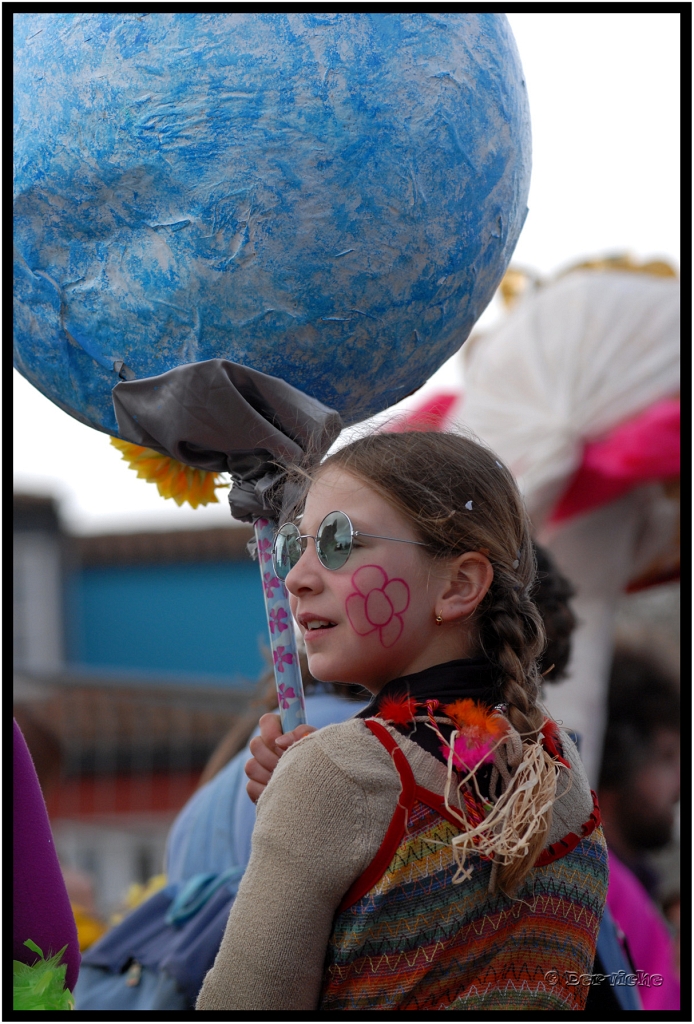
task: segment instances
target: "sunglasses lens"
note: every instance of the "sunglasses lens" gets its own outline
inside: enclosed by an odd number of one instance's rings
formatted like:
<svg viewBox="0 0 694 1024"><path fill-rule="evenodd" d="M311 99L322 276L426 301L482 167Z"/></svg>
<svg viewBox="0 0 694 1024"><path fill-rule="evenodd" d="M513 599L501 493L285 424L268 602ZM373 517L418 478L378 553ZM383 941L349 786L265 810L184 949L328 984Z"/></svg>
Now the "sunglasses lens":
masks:
<svg viewBox="0 0 694 1024"><path fill-rule="evenodd" d="M292 569L297 563L302 554L300 534L296 526L292 524L285 524L279 531L275 539L273 550L273 566L275 573L279 579L284 580Z"/></svg>
<svg viewBox="0 0 694 1024"><path fill-rule="evenodd" d="M352 529L350 521L345 513L337 511L329 514L321 523L316 537L317 554L322 564L329 569L337 569L344 565L349 557L352 547Z"/></svg>

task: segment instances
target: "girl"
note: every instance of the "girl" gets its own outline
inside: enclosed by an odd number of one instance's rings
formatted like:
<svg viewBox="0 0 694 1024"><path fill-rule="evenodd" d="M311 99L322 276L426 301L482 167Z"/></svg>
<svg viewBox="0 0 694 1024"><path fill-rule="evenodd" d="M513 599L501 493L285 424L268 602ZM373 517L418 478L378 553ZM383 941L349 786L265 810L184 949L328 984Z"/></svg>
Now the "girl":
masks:
<svg viewBox="0 0 694 1024"><path fill-rule="evenodd" d="M374 695L368 707L353 719L308 735L285 753L259 802L251 859L228 922L221 949L197 999L200 1010L582 1010L588 989L572 981L591 970L607 886L606 852L598 812L574 747L540 708L537 662L544 643L541 621L530 596L536 571L528 520L512 477L490 451L459 435L432 433L375 434L347 445L320 465L306 497L302 515L283 525L275 543L274 566L290 592L293 613L304 636L312 676L363 685Z"/></svg>

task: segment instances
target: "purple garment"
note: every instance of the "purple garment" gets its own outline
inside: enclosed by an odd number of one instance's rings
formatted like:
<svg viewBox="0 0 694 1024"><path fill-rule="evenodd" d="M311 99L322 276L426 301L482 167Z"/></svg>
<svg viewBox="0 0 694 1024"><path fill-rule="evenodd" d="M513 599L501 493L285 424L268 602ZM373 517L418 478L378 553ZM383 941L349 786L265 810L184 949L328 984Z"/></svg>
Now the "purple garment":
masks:
<svg viewBox="0 0 694 1024"><path fill-rule="evenodd" d="M645 889L636 877L613 852L609 850L609 865L610 871L607 904L616 922L624 933L636 970L647 975L656 975L662 977L662 984L656 985L645 983L638 986L644 1011L680 1010L680 984L674 968L674 954L673 943L666 924Z"/></svg>
<svg viewBox="0 0 694 1024"><path fill-rule="evenodd" d="M77 980L80 963L80 956L76 925L57 856L45 804L31 756L21 731L14 720L13 751L13 959L32 965L38 956L22 943L29 938L38 945L46 958L68 945L62 960L67 964L66 985L72 991Z"/></svg>

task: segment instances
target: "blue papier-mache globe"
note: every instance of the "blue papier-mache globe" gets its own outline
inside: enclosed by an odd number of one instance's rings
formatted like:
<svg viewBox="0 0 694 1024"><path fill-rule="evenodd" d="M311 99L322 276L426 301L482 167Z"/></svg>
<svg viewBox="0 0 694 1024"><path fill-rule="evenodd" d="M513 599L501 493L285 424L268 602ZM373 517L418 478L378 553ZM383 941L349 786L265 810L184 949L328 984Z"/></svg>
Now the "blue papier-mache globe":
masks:
<svg viewBox="0 0 694 1024"><path fill-rule="evenodd" d="M155 375L182 364L221 356L281 378L339 411L346 422L356 422L393 404L421 385L465 340L505 272L525 218L530 169L529 115L521 66L506 16L492 13L20 13L15 13L15 364L29 381L66 411L99 430L118 433L110 396L123 363L137 378Z"/></svg>

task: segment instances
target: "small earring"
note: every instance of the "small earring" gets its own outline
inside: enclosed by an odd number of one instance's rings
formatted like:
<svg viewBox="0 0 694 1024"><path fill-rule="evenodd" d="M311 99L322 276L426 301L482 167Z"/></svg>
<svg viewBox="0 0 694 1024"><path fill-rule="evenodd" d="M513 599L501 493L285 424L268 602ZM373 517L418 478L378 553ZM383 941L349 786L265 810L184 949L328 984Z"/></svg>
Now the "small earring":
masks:
<svg viewBox="0 0 694 1024"><path fill-rule="evenodd" d="M436 624L440 626L443 622L443 618L440 613L437 613L435 617Z"/></svg>

